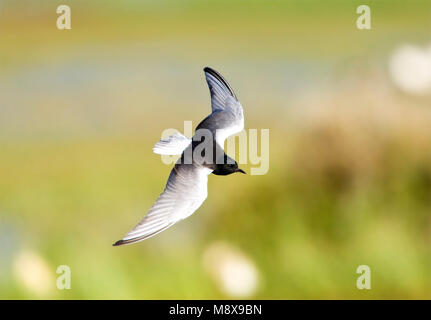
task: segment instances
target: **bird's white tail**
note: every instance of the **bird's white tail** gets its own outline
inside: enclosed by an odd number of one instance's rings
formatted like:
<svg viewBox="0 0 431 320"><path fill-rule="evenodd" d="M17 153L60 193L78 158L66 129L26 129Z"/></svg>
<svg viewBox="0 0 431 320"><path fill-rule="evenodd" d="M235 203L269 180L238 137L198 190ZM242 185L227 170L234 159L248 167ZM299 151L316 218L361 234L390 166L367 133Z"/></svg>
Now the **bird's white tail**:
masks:
<svg viewBox="0 0 431 320"><path fill-rule="evenodd" d="M192 140L183 135L179 133L176 133L172 135L162 139L154 145L153 150L154 153L162 155L180 155L185 150Z"/></svg>

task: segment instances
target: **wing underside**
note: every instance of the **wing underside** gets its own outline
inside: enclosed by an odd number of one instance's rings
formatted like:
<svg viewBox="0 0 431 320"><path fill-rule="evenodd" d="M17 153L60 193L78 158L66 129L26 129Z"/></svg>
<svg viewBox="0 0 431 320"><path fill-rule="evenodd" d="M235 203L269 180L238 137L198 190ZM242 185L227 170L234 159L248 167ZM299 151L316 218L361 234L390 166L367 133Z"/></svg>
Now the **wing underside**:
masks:
<svg viewBox="0 0 431 320"><path fill-rule="evenodd" d="M207 196L207 180L211 170L201 166L181 164L175 166L172 170L164 191L159 197L147 214L136 227L129 232L124 238L116 242L114 246L133 243L147 239L167 229L179 221L188 217L204 202Z"/></svg>

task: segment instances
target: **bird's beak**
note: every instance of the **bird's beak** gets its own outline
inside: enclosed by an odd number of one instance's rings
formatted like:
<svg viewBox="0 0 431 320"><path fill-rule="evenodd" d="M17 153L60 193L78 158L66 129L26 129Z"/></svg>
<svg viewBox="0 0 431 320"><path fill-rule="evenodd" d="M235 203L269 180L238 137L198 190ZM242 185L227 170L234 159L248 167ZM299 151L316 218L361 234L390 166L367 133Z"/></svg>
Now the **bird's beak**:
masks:
<svg viewBox="0 0 431 320"><path fill-rule="evenodd" d="M237 172L241 172L240 173L246 174L246 172L239 168L235 171Z"/></svg>

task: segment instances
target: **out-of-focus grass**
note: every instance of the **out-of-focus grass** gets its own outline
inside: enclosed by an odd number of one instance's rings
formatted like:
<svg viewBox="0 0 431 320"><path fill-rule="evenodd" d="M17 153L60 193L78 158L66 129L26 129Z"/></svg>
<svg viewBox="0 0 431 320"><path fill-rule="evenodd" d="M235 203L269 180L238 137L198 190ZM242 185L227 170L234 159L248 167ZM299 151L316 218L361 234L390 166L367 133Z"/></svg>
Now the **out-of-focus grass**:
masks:
<svg viewBox="0 0 431 320"><path fill-rule="evenodd" d="M59 264L69 264L73 271L73 290L66 292L54 291L53 297L116 298L223 298L203 271L201 257L205 247L213 241L223 239L236 244L254 259L263 277L263 286L256 297L267 298L416 298L426 297L429 289L430 210L431 180L430 153L426 147L431 141L429 127L411 129L397 128L418 144L393 136L377 135L373 131L386 127L382 122L364 132L365 125L344 115L339 123L334 123L335 116L329 117L307 130L275 132L271 139L272 158L268 176L211 177L209 186L210 196L198 213L162 235L139 245L114 249L109 245L119 237L143 215L162 188L169 169L150 153L150 143L129 138L90 140L57 143L3 145L1 193L3 219L20 234L20 244L37 248L53 267ZM355 268L361 264L369 264L373 271L373 289L366 294L355 289ZM12 285L1 292L5 297L30 297ZM281 143L284 134L294 135L286 145Z"/></svg>
<svg viewBox="0 0 431 320"><path fill-rule="evenodd" d="M238 246L256 265L262 282L253 298L429 298L431 289L431 220L431 123L430 96L410 97L393 88L387 75L387 59L393 47L408 41L429 42L429 3L415 0L407 7L397 0L372 3L373 30L361 32L355 29L355 9L359 1L331 1L329 6L317 1L228 2L144 3L129 1L127 5L111 1L102 6L72 1L72 31L55 30L55 4L5 1L0 10L0 89L2 96L0 102L0 298L231 298L220 290L203 267L203 255L210 244L221 240ZM209 197L196 214L154 238L133 246L114 248L110 246L139 221L162 190L170 169L150 150L164 129L172 127L182 130L182 120L193 120L195 126L209 111L209 97L200 69L207 64L220 69L238 93L246 113L246 128L270 128L270 171L264 176L209 177ZM43 296L21 285L13 271L17 254L26 248L38 253L48 264L54 277L57 265L66 264L72 268L72 291L53 289ZM372 269L372 291L356 290L356 268L363 263Z"/></svg>

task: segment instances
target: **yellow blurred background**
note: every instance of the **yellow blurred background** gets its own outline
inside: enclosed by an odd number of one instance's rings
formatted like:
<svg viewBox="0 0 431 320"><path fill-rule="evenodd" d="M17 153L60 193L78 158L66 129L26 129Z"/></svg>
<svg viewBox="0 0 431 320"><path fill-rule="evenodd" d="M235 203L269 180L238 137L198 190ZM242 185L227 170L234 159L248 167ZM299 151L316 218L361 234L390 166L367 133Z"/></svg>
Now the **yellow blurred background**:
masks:
<svg viewBox="0 0 431 320"><path fill-rule="evenodd" d="M220 0L72 1L0 0L0 299L222 299L239 298L274 299L324 299L431 298L431 1ZM231 83L244 108L247 128L270 129L270 164L268 174L209 178L209 198L193 216L153 238L132 246L112 247L112 243L126 234L146 213L164 186L170 170L151 149L166 128L183 129L183 120L192 120L195 127L210 111L209 93L202 70L205 65L215 68ZM356 29L356 8L364 3L371 7L371 30ZM61 4L70 5L72 30L57 30L57 8ZM57 267L64 264L71 268L71 290L56 289ZM357 290L357 266L368 265L371 270L371 290Z"/></svg>

